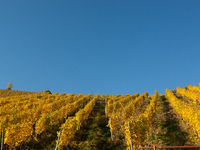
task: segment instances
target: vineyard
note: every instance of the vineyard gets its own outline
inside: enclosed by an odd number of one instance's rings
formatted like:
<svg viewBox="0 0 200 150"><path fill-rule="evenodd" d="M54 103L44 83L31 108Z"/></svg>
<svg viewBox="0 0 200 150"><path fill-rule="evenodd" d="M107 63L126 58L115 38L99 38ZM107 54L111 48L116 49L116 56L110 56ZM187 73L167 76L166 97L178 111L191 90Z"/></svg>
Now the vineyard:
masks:
<svg viewBox="0 0 200 150"><path fill-rule="evenodd" d="M182 88L178 87L174 90L166 89L165 94L160 94L156 90L153 95L149 95L148 92L122 95L109 95L75 94L39 92L31 92L0 89L0 115L1 147L5 150L13 149L20 150L67 150L71 149L84 150L107 150L138 149L141 147L146 147L155 145L160 146L191 146L200 145L200 90L200 86L187 85L187 87Z"/></svg>

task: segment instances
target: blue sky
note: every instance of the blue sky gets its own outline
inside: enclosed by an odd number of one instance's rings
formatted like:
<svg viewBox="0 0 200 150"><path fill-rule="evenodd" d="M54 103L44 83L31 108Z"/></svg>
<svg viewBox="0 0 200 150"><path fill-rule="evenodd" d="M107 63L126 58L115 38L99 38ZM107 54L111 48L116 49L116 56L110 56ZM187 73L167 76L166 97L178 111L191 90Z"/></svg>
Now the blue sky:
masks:
<svg viewBox="0 0 200 150"><path fill-rule="evenodd" d="M30 1L24 0L2 0L0 3L0 88L5 89L10 81L13 85L13 90L33 91L37 92L48 89L52 92L64 93L103 94L131 94L139 92L141 94L146 91L152 95L156 89L160 93L164 93L166 88L173 90L178 86L183 87L189 84L196 85L200 82L199 78L200 72L200 8L200 0L128 0L124 1L120 0L78 0L74 1L70 0L34 0Z"/></svg>

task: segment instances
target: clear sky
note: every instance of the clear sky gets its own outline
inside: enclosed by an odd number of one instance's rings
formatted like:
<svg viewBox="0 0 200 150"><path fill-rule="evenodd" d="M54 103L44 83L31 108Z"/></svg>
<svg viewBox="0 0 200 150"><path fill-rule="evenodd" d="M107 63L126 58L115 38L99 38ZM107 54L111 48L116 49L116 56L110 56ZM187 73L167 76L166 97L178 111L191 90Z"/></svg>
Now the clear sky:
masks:
<svg viewBox="0 0 200 150"><path fill-rule="evenodd" d="M38 92L48 89L52 92L64 93L103 94L131 94L139 92L141 94L146 91L152 95L156 89L160 93L164 93L166 88L173 90L178 86L183 87L188 84L197 85L200 81L200 0L91 0L0 0L0 89L6 89L9 82L13 84L13 90L34 91Z"/></svg>

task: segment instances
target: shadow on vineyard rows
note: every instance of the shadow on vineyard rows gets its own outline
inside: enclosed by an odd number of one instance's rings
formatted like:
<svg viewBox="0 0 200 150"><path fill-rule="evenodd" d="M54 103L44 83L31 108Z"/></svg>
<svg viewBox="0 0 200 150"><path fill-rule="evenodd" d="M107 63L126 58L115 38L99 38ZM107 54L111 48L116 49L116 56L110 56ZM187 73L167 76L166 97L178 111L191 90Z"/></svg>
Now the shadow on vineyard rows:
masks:
<svg viewBox="0 0 200 150"><path fill-rule="evenodd" d="M124 145L125 139L123 134L118 134L115 138L114 136L114 141L111 140L111 136L110 129L107 125L108 123L108 119L105 115L105 100L98 99L96 104L88 119L82 125L80 129L76 133L74 137L68 145L64 150L119 150L125 149ZM154 117L152 134L148 136L149 141L144 145L154 145L175 146L179 146L190 145L191 143L189 139L189 135L187 130L184 126L184 123L180 122L181 118L177 114L173 108L170 103L166 98L165 95L159 97L157 105L156 113ZM49 129L48 129L37 136L37 140L31 139L30 142L24 143L21 144L21 147L17 147L16 150L20 149L23 150L54 150L56 145L57 133L60 129L61 124L65 122L65 119L60 120L58 124L53 126ZM86 103L80 108L69 115L74 116L77 111L83 108L86 104ZM145 102L139 110L141 113L145 107L146 103ZM8 149L6 145L4 150Z"/></svg>
<svg viewBox="0 0 200 150"><path fill-rule="evenodd" d="M114 141L111 140L111 136L109 127L107 127L108 121L108 120L105 115L105 101L103 100L98 100L88 120L82 125L81 129L77 132L75 136L70 143L66 149L66 150L70 149L81 150L111 150L119 146L123 141L123 139L121 139L121 142L119 139Z"/></svg>
<svg viewBox="0 0 200 150"><path fill-rule="evenodd" d="M160 99L158 103L158 109L156 114L155 127L154 131L155 131L151 138L153 144L159 145L172 146L184 146L188 140L188 134L185 130L184 131L180 125L179 119L178 119L176 114L171 106L169 102L165 97L166 96L160 96Z"/></svg>
<svg viewBox="0 0 200 150"><path fill-rule="evenodd" d="M87 121L84 122L81 127L76 133L74 137L71 141L68 146L63 149L66 150L113 150L111 149L119 150L121 145L123 145L124 139L123 135L119 138L120 137L116 137L113 142L111 139L110 127L107 127L108 122L108 118L106 118L105 113L105 100L97 100L97 102ZM29 142L25 142L20 145L21 146L14 148L17 150L55 150L57 137L57 133L60 129L58 128L60 127L62 123L64 123L66 119L62 119L64 120L60 120L58 124L54 125L43 132L39 135L37 135L37 141L33 138L31 138ZM84 107L86 105L83 105L83 107L77 110L70 115L74 116L76 112ZM8 150L9 149L8 145L4 145L4 150Z"/></svg>

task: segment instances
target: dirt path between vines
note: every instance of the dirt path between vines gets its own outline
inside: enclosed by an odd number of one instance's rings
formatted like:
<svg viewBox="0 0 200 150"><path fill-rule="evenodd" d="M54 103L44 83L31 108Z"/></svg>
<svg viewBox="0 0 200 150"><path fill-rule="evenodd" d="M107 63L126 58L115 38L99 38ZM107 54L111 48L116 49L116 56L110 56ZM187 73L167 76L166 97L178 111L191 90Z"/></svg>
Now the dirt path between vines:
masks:
<svg viewBox="0 0 200 150"><path fill-rule="evenodd" d="M98 100L89 118L83 125L81 128L76 134L74 138L70 143L66 149L85 150L111 150L117 147L121 144L121 141L116 141L112 142L111 139L110 130L108 126L107 128L108 120L105 115L105 101L103 100Z"/></svg>
<svg viewBox="0 0 200 150"><path fill-rule="evenodd" d="M181 119L177 114L169 102L164 95L162 96L160 96L160 97L157 104L157 110L155 116L154 124L153 128L153 132L154 132L150 138L151 138L151 140L150 144L160 145L165 146L178 146L191 145L188 143L190 143L187 130L184 128L182 122L181 124Z"/></svg>

